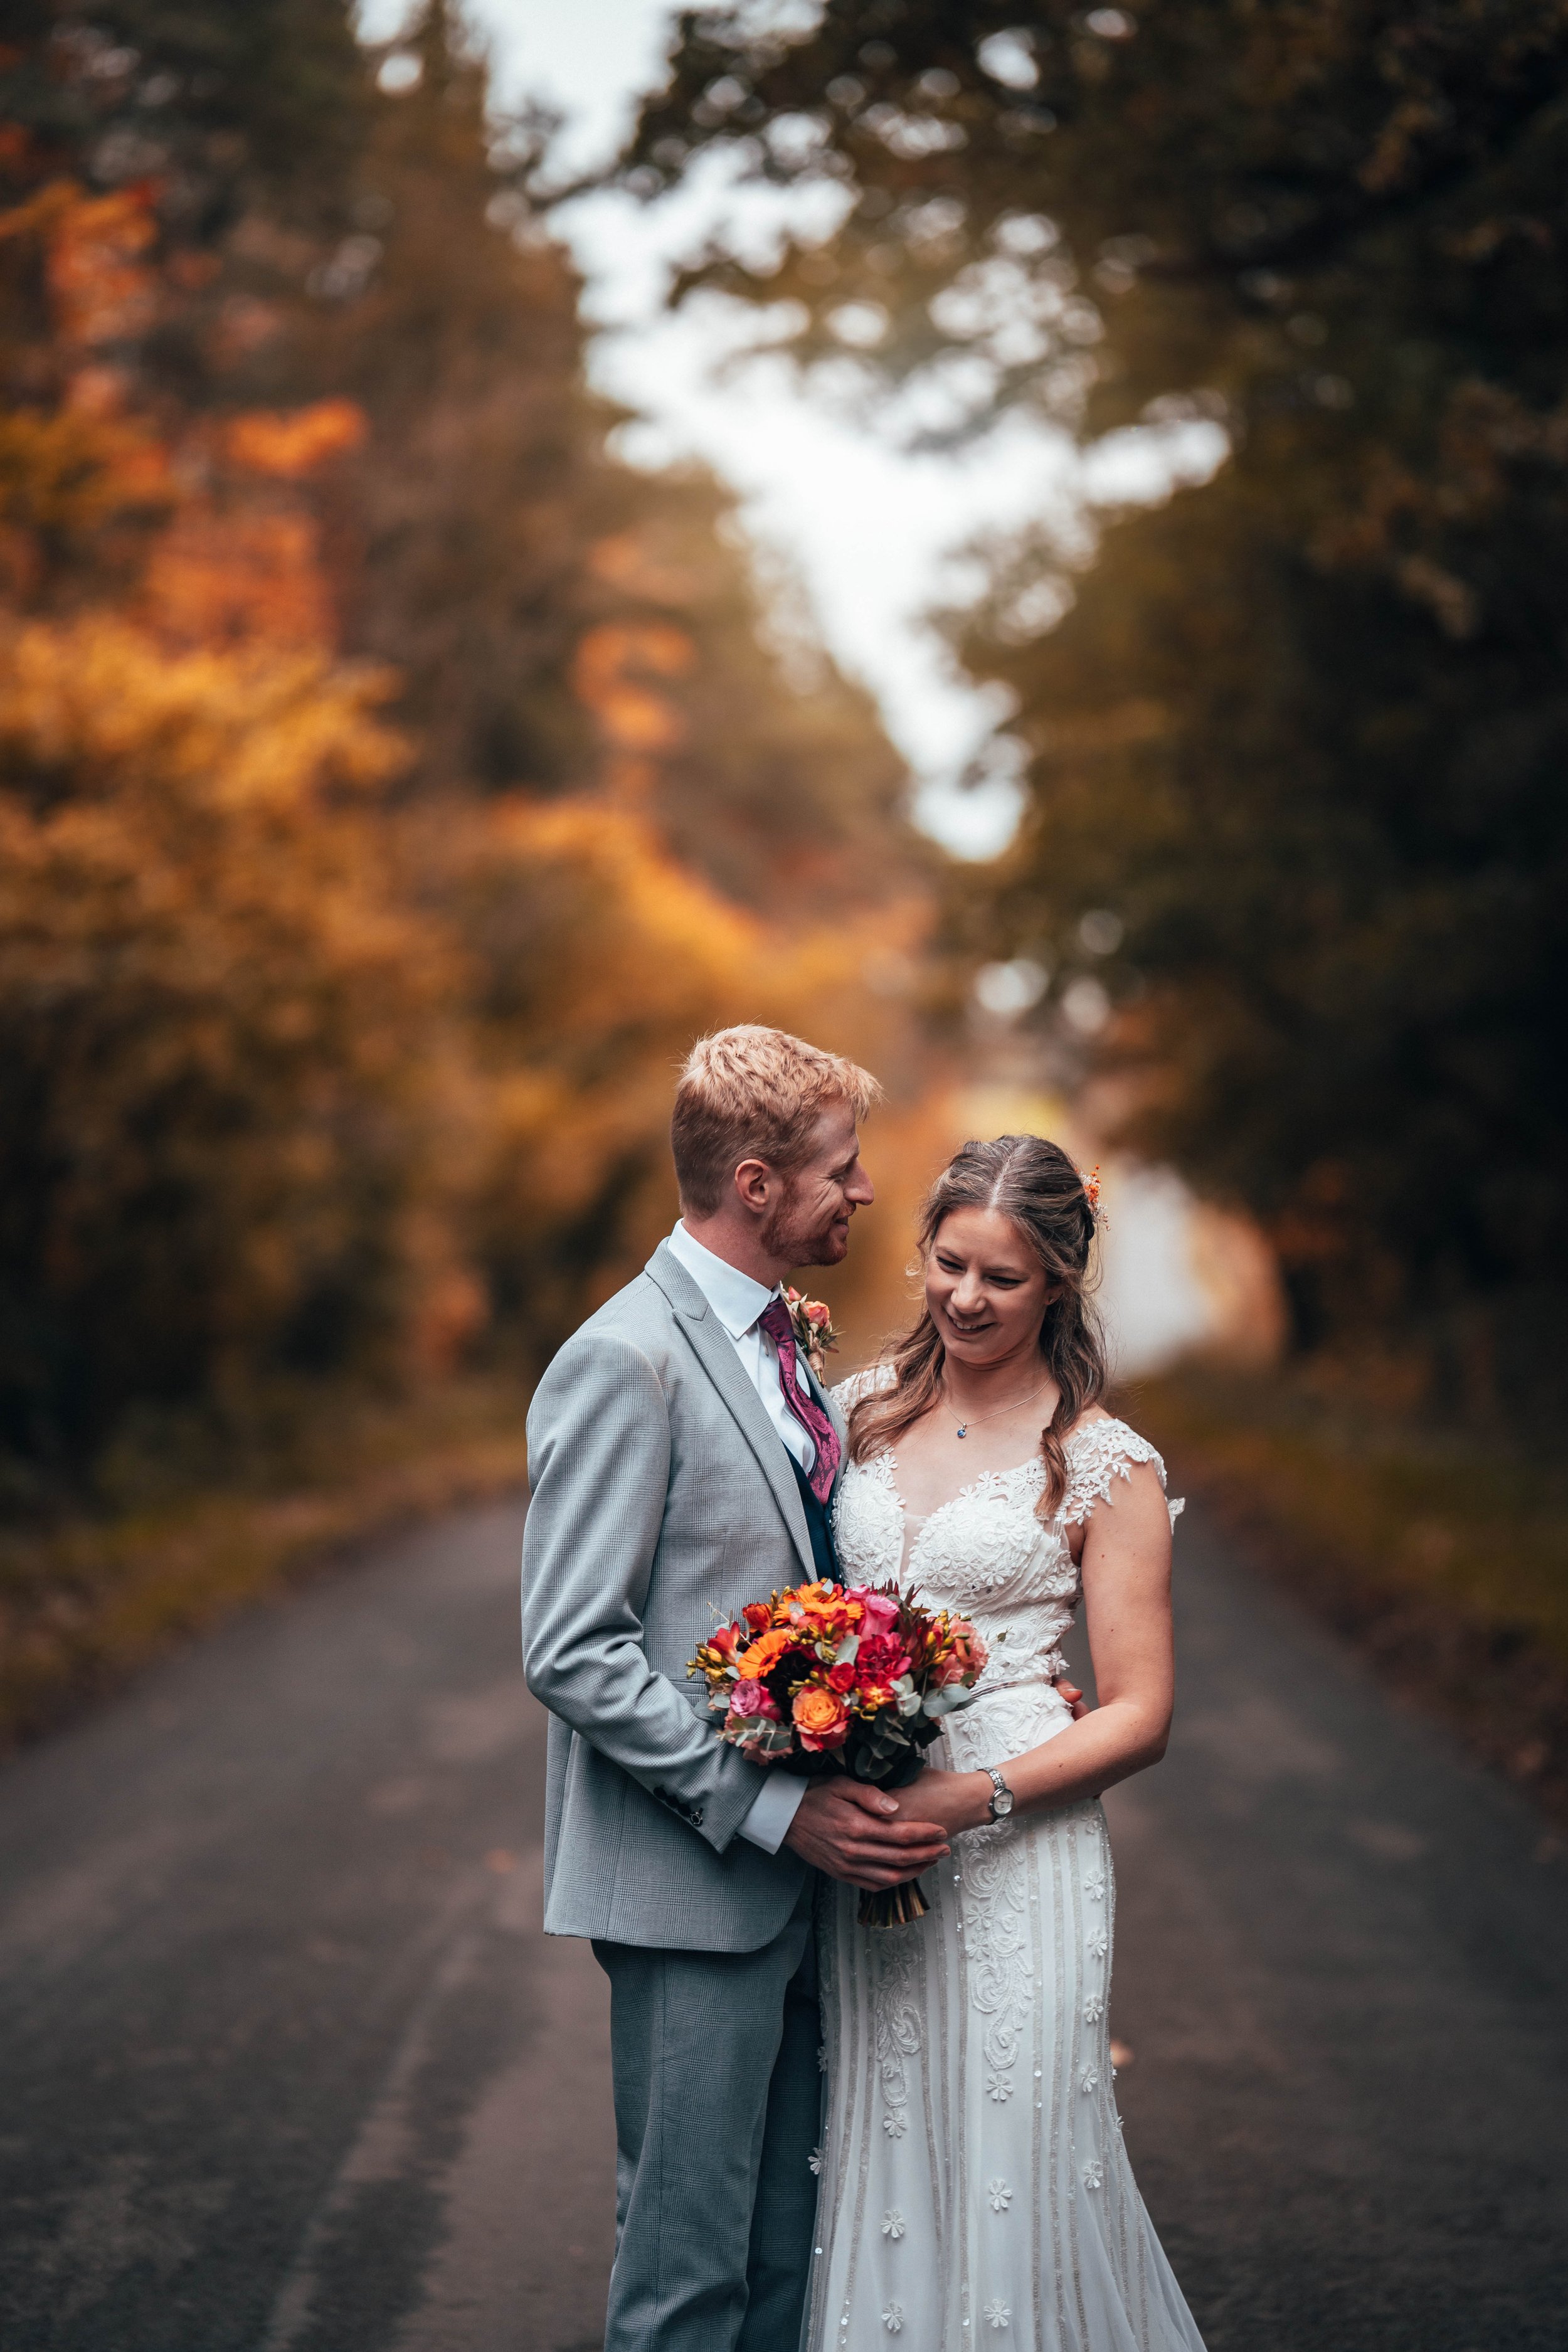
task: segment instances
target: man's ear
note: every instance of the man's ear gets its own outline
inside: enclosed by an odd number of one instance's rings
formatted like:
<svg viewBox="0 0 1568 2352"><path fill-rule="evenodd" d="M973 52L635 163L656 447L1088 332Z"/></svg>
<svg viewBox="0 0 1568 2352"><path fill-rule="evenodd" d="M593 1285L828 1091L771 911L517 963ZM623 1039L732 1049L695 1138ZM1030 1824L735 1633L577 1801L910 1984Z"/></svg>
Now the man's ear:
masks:
<svg viewBox="0 0 1568 2352"><path fill-rule="evenodd" d="M752 1213L761 1213L768 1208L769 1183L773 1171L766 1161L752 1158L739 1163L734 1172L733 1181L736 1193L742 1206Z"/></svg>

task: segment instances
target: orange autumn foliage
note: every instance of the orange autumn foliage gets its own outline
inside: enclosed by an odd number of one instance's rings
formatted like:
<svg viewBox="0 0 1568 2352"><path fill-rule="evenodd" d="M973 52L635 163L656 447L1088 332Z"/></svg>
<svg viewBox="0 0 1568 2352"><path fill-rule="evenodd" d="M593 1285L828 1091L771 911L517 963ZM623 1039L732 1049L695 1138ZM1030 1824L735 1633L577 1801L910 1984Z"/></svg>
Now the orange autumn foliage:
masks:
<svg viewBox="0 0 1568 2352"><path fill-rule="evenodd" d="M397 1330L430 1244L420 1220L447 1181L432 1165L432 1120L448 1121L438 1029L452 970L445 941L398 903L374 802L402 754L375 715L374 684L332 677L317 656L252 649L172 657L143 634L106 617L16 630L0 647L0 1041L8 1147L4 1209L34 1328L69 1329L76 1407L89 1422L127 1393L168 1383L190 1361L230 1383L267 1364L332 1357Z"/></svg>
<svg viewBox="0 0 1568 2352"><path fill-rule="evenodd" d="M366 421L362 406L347 399L329 399L289 412L246 412L228 420L224 436L225 451L231 463L255 473L291 480L304 478L329 458L358 447L365 437Z"/></svg>
<svg viewBox="0 0 1568 2352"><path fill-rule="evenodd" d="M0 142L0 1454L89 1480L130 1427L155 1452L181 1415L248 1426L268 1397L329 1394L314 1381L435 1378L477 1350L528 1367L636 1264L672 1212L666 1138L672 1071L697 1032L737 1017L772 1018L884 1062L897 1016L858 989L866 958L906 953L920 915L856 899L888 834L898 767L855 690L784 682L711 483L637 476L609 457L615 416L586 387L574 279L557 249L496 226L497 171L480 70L427 35L425 81L405 100L384 97L337 0L300 25L325 102L311 136L345 142L300 207L228 127L237 83L188 149L228 185L208 215L181 208L178 172L94 185L115 133L113 91L85 65L70 89L96 132ZM202 102L184 82L163 121Z"/></svg>
<svg viewBox="0 0 1568 2352"><path fill-rule="evenodd" d="M152 549L142 584L141 609L150 625L182 646L243 642L252 636L315 646L330 644L336 630L333 602L319 560L319 526L306 511L219 509L193 503L183 508Z"/></svg>

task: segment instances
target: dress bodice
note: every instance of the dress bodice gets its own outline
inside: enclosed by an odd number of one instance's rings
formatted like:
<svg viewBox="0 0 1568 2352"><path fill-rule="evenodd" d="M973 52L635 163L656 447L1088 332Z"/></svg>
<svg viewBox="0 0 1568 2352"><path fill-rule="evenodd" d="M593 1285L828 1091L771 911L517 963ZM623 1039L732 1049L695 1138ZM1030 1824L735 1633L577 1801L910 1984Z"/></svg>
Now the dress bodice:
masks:
<svg viewBox="0 0 1568 2352"><path fill-rule="evenodd" d="M910 1513L897 1487L894 1458L889 1451L847 1467L834 1503L840 1571L847 1580L917 1584L926 1602L962 1613L976 1625L991 1654L977 1690L982 1697L1026 1684L1048 1683L1065 1668L1058 1645L1073 1623L1081 1588L1067 1532L1110 1497L1113 1479L1130 1477L1132 1465L1152 1462L1164 1486L1164 1465L1154 1447L1118 1419L1083 1423L1065 1443L1068 1490L1049 1522L1037 1517L1046 1468L1038 1454L1008 1469L982 1475L922 1518ZM861 1391L862 1374L837 1390L837 1401L847 1411Z"/></svg>

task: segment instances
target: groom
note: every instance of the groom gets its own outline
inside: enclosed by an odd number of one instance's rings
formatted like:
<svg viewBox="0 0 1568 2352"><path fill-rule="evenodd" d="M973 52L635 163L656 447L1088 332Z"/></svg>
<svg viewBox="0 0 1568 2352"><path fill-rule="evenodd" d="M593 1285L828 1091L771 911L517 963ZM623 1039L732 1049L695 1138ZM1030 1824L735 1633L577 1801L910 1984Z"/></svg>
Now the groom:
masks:
<svg viewBox="0 0 1568 2352"><path fill-rule="evenodd" d="M565 1343L541 1383L528 1422L532 1496L523 1550L523 1652L529 1687L551 1712L545 1855L547 1933L587 1937L610 1980L617 2160L617 2231L605 2352L795 2352L811 2269L820 2088L811 1911L818 1872L866 1887L907 1880L947 1851L939 1829L897 1819L892 1801L840 1777L818 1785L755 1766L721 1740L685 1665L716 1625L769 1591L836 1573L829 1507L842 1457L844 1425L795 1347L779 1283L789 1269L842 1261L854 1211L873 1200L856 1127L880 1090L864 1070L782 1032L748 1024L700 1042L677 1087L671 1138L683 1215L643 1271Z"/></svg>

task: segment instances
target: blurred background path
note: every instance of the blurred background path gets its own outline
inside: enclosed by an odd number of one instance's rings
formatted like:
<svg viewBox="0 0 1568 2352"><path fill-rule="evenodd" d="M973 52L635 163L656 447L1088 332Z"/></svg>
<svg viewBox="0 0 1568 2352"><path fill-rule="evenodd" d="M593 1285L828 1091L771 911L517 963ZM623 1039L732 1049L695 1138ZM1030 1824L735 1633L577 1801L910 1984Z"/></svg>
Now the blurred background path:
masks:
<svg viewBox="0 0 1568 2352"><path fill-rule="evenodd" d="M604 1995L587 1950L538 1933L542 1719L520 1681L513 1599L520 1508L479 1509L383 1545L177 1655L102 1713L8 1765L0 1782L0 1973L7 2030L0 2087L0 2146L9 2211L0 2338L14 2352L587 2352L596 2345L610 2242L612 2160ZM1115 2032L1129 2048L1121 2097L1142 2186L1215 2352L1545 2352L1560 2346L1568 2286L1568 1860L1532 1810L1392 1706L1341 1647L1251 1579L1194 1516L1179 1548L1184 1705L1166 1766L1110 1801L1121 1873Z"/></svg>

